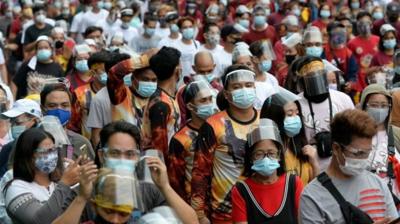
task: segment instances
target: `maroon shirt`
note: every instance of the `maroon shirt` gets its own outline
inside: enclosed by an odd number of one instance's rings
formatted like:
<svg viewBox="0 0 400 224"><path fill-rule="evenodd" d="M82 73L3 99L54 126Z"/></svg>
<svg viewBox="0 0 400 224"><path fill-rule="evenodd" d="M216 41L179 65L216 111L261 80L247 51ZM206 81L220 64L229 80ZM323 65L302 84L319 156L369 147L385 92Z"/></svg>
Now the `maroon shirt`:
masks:
<svg viewBox="0 0 400 224"><path fill-rule="evenodd" d="M242 39L248 44L250 45L253 42L259 40L266 40L266 39L270 40L274 45L277 40L277 36L276 31L274 27L270 25L268 25L267 28L262 31L257 31L252 28L254 27L250 27L250 29L248 33L244 34Z"/></svg>
<svg viewBox="0 0 400 224"><path fill-rule="evenodd" d="M399 42L400 38L400 21L396 22L395 24L385 21L385 19L379 19L381 20L376 20L373 24L373 26L372 33L376 35L380 36L380 30L381 26L388 23L392 25L397 31L397 39Z"/></svg>

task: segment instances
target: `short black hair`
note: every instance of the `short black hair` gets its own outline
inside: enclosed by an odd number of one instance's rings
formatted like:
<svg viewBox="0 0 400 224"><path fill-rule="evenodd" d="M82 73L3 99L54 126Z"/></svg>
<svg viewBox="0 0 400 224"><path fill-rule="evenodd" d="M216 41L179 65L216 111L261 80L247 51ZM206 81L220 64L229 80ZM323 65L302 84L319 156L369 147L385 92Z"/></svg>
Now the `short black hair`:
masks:
<svg viewBox="0 0 400 224"><path fill-rule="evenodd" d="M44 4L34 4L34 6L32 8L33 15L34 14L37 12L43 10L41 11L45 11L46 9Z"/></svg>
<svg viewBox="0 0 400 224"><path fill-rule="evenodd" d="M361 11L357 14L356 19L357 21L362 18L366 16L368 16L372 21L372 17L370 13L364 10Z"/></svg>
<svg viewBox="0 0 400 224"><path fill-rule="evenodd" d="M103 127L103 128L100 132L100 141L101 147L107 146L107 144L111 136L117 133L124 133L130 135L135 141L137 145L138 148L140 145L141 140L140 131L138 127L128 122L121 120L119 121L112 122Z"/></svg>
<svg viewBox="0 0 400 224"><path fill-rule="evenodd" d="M149 22L154 21L152 22L157 22L158 20L158 16L153 14L146 14L144 18L144 25L148 25Z"/></svg>
<svg viewBox="0 0 400 224"><path fill-rule="evenodd" d="M327 28L328 35L331 35L332 31L337 28L347 28L344 25L337 21L332 21L334 22L329 23L327 27Z"/></svg>
<svg viewBox="0 0 400 224"><path fill-rule="evenodd" d="M179 64L181 55L180 51L172 47L167 47L163 46L156 54L151 57L149 63L151 68L156 75L159 81L163 81L168 79L173 75L176 68Z"/></svg>
<svg viewBox="0 0 400 224"><path fill-rule="evenodd" d="M49 84L45 85L43 89L40 93L40 101L42 106L44 106L46 102L46 99L49 94L54 91L58 91L65 92L67 93L71 104L72 102L72 96L70 90L66 87L64 83L57 83L53 84Z"/></svg>
<svg viewBox="0 0 400 224"><path fill-rule="evenodd" d="M88 65L90 69L92 65L98 63L103 63L105 64L109 59L110 54L106 51L101 51L99 52L94 53L89 57L88 61Z"/></svg>
<svg viewBox="0 0 400 224"><path fill-rule="evenodd" d="M237 70L241 70L242 69L252 71L248 66L239 64L236 64L232 65L226 68L224 73L222 77L221 76L221 80L224 86L224 89L227 89L228 88L228 84L225 83L226 79L226 75L233 71Z"/></svg>
<svg viewBox="0 0 400 224"><path fill-rule="evenodd" d="M219 27L216 23L212 22L208 22L210 23L206 23L206 25L204 27L204 33L207 33L210 29L212 27L218 27L219 29Z"/></svg>
<svg viewBox="0 0 400 224"><path fill-rule="evenodd" d="M263 40L259 40L252 42L249 47L249 49L253 56L259 57L263 55L264 54L263 47Z"/></svg>
<svg viewBox="0 0 400 224"><path fill-rule="evenodd" d="M103 29L101 27L95 26L91 26L87 27L83 35L86 39L91 33L98 31L101 31L99 32L103 33Z"/></svg>
<svg viewBox="0 0 400 224"><path fill-rule="evenodd" d="M35 175L34 154L40 143L44 140L48 138L55 142L54 137L49 133L45 131L41 128L30 128L23 132L18 138L16 142L14 158L13 165L13 169L14 179L18 179L23 180L27 182L33 182ZM59 157L57 167L55 171L50 174L50 178L53 182L60 178L62 169L62 162L60 154Z"/></svg>
<svg viewBox="0 0 400 224"><path fill-rule="evenodd" d="M111 68L118 63L122 61L130 58L130 55L124 53L120 53L117 51L113 51L108 53L109 59L106 61L105 66L105 72L108 73Z"/></svg>

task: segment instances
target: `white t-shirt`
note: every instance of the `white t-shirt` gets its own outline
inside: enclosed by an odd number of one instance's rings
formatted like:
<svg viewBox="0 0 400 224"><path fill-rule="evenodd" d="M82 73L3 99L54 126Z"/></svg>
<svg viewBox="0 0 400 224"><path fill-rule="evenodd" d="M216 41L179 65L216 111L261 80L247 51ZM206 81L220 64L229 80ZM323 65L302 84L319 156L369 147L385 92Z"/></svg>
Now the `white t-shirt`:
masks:
<svg viewBox="0 0 400 224"><path fill-rule="evenodd" d="M139 36L139 33L137 29L133 27L129 27L128 29L123 29L121 26L121 22L120 25L114 27L112 31L111 30L112 34L108 37L110 43L112 36L112 35L118 32L122 33L123 35L124 40L126 43L130 43L130 41L134 38Z"/></svg>
<svg viewBox="0 0 400 224"><path fill-rule="evenodd" d="M137 35L132 38L129 43L129 47L134 51L139 54L144 52L152 48L157 48L161 39L158 35L155 34L149 39L143 37L145 36L141 35Z"/></svg>
<svg viewBox="0 0 400 224"><path fill-rule="evenodd" d="M18 180L14 180L8 188L5 197L5 204L7 208L9 204L14 198L15 198L22 194L29 193L33 194L34 198L41 202L44 202L48 200L52 194L56 186L54 182L51 182L48 188L40 185L33 181L34 182L28 182L21 180L16 179Z"/></svg>
<svg viewBox="0 0 400 224"><path fill-rule="evenodd" d="M3 51L0 47L0 65L1 65L5 64L5 60L3 52Z"/></svg>
<svg viewBox="0 0 400 224"><path fill-rule="evenodd" d="M220 77L222 76L226 68L232 65L232 53L229 53L223 49L220 53L219 57L218 55L220 66Z"/></svg>
<svg viewBox="0 0 400 224"><path fill-rule="evenodd" d="M77 13L73 18L71 23L70 30L71 33L75 33L79 32L81 23L82 23L82 18L85 12L81 11L82 12Z"/></svg>
<svg viewBox="0 0 400 224"><path fill-rule="evenodd" d="M112 121L112 117L111 104L109 96L107 87L103 87L102 89L98 91L96 95L94 96L90 106L90 109L87 121L87 127L90 128L102 128L106 125Z"/></svg>
<svg viewBox="0 0 400 224"><path fill-rule="evenodd" d="M102 20L101 20L96 23L96 26L101 27L103 29L103 33L106 38L107 38L111 37L114 33L113 31L118 27L120 26L122 22L118 19L113 23L112 24L108 23L106 18Z"/></svg>
<svg viewBox="0 0 400 224"><path fill-rule="evenodd" d="M181 52L181 56L180 61L182 65L182 73L183 77L190 76L190 74L194 73L192 66L194 61L194 57L197 52L198 52L200 48L200 44L198 41L194 40L190 45L185 44L181 41L177 41L170 46L173 47L177 49Z"/></svg>
<svg viewBox="0 0 400 224"><path fill-rule="evenodd" d="M306 137L309 144L316 144L314 137L316 134L325 131L330 131L329 122L330 124L329 98L319 104L312 103L312 107L314 114L314 123L313 121L309 106L308 101L304 96L303 92L297 95L301 98L299 101L301 108L304 128ZM347 109L354 109L354 105L349 96L341 92L334 90L329 90L332 103L332 115L334 118L335 114ZM325 170L329 164L330 158L324 159L319 158L319 160L321 171ZM315 121L315 131L313 126Z"/></svg>
<svg viewBox="0 0 400 224"><path fill-rule="evenodd" d="M100 10L98 13L95 13L91 10L84 13L82 17L80 26L79 31L80 33L84 33L87 28L91 26L95 26L97 22L104 19L108 16L109 12L107 10L101 9Z"/></svg>
<svg viewBox="0 0 400 224"><path fill-rule="evenodd" d="M213 57L214 61L214 62L216 66L214 70L214 75L216 75L216 77L221 77L223 73L224 69L224 67L221 62L222 59L223 61L222 57L224 57L224 50L222 46L218 44L215 48L211 50L206 48L203 44L200 48L200 51L206 51L211 53Z"/></svg>
<svg viewBox="0 0 400 224"><path fill-rule="evenodd" d="M158 43L158 48L162 48L163 46L170 47L175 45L176 43L177 42L181 40L181 34L178 35L180 36L176 39L172 39L168 36L160 40L159 45Z"/></svg>
<svg viewBox="0 0 400 224"><path fill-rule="evenodd" d="M167 26L167 28L162 28L158 26L157 25L156 31L155 33L162 39L167 38L170 34L170 30Z"/></svg>
<svg viewBox="0 0 400 224"><path fill-rule="evenodd" d="M276 92L274 86L273 86L268 82L263 82L257 81L255 82L256 94L256 99L253 106L254 106L255 109L260 110L261 110L265 100Z"/></svg>

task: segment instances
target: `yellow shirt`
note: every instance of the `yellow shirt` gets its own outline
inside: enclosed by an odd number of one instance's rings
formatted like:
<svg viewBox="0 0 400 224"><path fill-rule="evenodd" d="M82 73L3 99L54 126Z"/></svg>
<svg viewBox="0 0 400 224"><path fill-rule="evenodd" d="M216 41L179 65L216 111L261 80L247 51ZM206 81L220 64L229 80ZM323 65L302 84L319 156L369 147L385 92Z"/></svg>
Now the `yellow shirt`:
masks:
<svg viewBox="0 0 400 224"><path fill-rule="evenodd" d="M308 162L303 162L298 159L292 152L291 150L287 149L285 153L285 164L287 173L291 173L297 175L301 178L302 181L304 186L309 183L312 179L311 178L313 173L313 169L310 163Z"/></svg>

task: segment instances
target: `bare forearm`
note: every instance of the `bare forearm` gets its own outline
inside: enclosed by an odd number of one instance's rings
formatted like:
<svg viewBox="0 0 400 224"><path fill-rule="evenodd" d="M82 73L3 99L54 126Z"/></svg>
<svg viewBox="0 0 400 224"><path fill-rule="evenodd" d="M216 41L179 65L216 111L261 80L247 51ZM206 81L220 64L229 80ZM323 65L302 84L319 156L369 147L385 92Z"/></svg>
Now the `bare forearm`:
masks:
<svg viewBox="0 0 400 224"><path fill-rule="evenodd" d="M2 64L1 66L0 64L0 72L2 76L1 78L4 83L8 85L9 84L8 77L7 69L5 65L6 64Z"/></svg>
<svg viewBox="0 0 400 224"><path fill-rule="evenodd" d="M80 196L77 196L63 214L51 223L54 224L79 224L81 215L85 207L87 200Z"/></svg>
<svg viewBox="0 0 400 224"><path fill-rule="evenodd" d="M165 187L161 189L160 189L166 200L169 206L172 207L177 214L180 219L183 223L191 223L195 224L198 223L198 219L196 214L194 210L175 192L169 184Z"/></svg>

